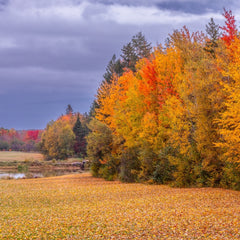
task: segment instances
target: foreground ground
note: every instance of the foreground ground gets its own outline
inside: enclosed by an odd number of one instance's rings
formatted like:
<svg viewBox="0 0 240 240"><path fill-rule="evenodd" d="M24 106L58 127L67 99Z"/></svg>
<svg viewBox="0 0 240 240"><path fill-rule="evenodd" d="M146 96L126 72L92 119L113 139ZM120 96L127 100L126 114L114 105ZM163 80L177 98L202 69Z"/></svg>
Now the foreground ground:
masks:
<svg viewBox="0 0 240 240"><path fill-rule="evenodd" d="M228 190L207 188L203 189L179 189L162 186L135 184L125 184L118 182L109 182L91 177L88 173L40 179L0 180L0 239L144 239L240 239L240 192Z"/></svg>

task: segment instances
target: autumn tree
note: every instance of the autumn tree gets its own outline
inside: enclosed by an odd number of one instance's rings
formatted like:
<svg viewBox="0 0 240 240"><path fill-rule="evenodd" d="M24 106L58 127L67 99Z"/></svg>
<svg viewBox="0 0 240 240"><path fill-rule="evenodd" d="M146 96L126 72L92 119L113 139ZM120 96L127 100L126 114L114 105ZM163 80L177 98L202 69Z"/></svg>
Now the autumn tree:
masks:
<svg viewBox="0 0 240 240"><path fill-rule="evenodd" d="M75 136L69 123L68 123L61 119L56 120L58 121L51 121L47 126L42 136L41 145L41 151L44 155L46 159L58 159L62 160L68 158L68 157L73 155L73 146L75 138Z"/></svg>
<svg viewBox="0 0 240 240"><path fill-rule="evenodd" d="M182 181L183 185L200 183L198 185L218 185L221 178L222 166L217 149L215 146L214 141L220 137L217 130L218 128L214 120L218 116L222 106L223 97L221 93L221 85L220 87L221 76L213 58L204 50L205 40L205 36L201 33L191 33L185 28L172 36L174 44L180 53L183 60L184 70L178 84L178 91L181 101L180 106L183 106L181 115L177 118L173 116L177 121L177 131L175 132L178 136L179 141L176 141L179 145L180 154L179 159L179 168L178 183ZM183 180L187 177L188 175L188 181ZM180 123L179 118L183 120ZM182 130L178 127L182 126ZM190 175L185 174L190 172Z"/></svg>
<svg viewBox="0 0 240 240"><path fill-rule="evenodd" d="M231 11L226 11L225 9L224 14L226 20L225 25L221 28L225 31L222 37L223 42L225 46L222 50L218 55L218 66L223 76L222 80L222 84L225 96L224 109L221 114L216 120L218 124L219 128L219 133L222 137L216 141L216 146L220 148L223 152L222 157L225 163L224 174L223 183L224 181L224 186L230 186L235 189L240 189L240 145L240 137L239 125L240 119L240 102L239 98L240 94L240 73L239 75L240 62L239 58L240 52L240 40L237 31L234 17Z"/></svg>
<svg viewBox="0 0 240 240"><path fill-rule="evenodd" d="M224 31L223 32L221 37L224 42L228 47L237 35L237 31L236 22L234 15L233 15L231 10L226 10L224 7L224 11L223 15L225 19L225 25L219 28Z"/></svg>
<svg viewBox="0 0 240 240"><path fill-rule="evenodd" d="M40 131L38 130L28 130L26 134L25 140L26 138L27 142L29 140L34 140L35 141L39 139L39 135Z"/></svg>

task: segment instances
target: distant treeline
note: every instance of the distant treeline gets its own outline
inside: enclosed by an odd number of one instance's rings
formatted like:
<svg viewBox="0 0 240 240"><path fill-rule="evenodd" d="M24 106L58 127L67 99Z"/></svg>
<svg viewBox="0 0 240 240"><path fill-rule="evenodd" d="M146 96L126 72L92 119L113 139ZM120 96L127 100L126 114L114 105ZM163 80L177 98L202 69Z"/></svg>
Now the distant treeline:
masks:
<svg viewBox="0 0 240 240"><path fill-rule="evenodd" d="M0 151L24 151L28 152L33 151L38 151L38 145L41 139L41 137L43 130L22 130L8 129L0 128Z"/></svg>
<svg viewBox="0 0 240 240"><path fill-rule="evenodd" d="M77 112L73 112L71 105L69 104L64 115L62 114L57 120L49 122L44 130L22 130L8 129L0 128L0 151L22 151L27 152L36 151L41 152L44 156L46 160L50 160L54 159L58 160L62 160L66 159L70 157L86 157L86 137L89 132L87 125L89 121L89 114L81 114Z"/></svg>

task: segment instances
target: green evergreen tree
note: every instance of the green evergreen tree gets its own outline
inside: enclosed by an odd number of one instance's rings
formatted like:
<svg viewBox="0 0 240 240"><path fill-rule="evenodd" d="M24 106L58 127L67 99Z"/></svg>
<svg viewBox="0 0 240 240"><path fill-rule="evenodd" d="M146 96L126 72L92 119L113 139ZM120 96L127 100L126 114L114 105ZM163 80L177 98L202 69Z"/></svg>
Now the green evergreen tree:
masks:
<svg viewBox="0 0 240 240"><path fill-rule="evenodd" d="M73 113L73 109L71 105L69 104L68 103L66 110L66 115L72 115Z"/></svg>
<svg viewBox="0 0 240 240"><path fill-rule="evenodd" d="M111 83L112 79L112 78L114 74L119 77L123 74L123 65L120 60L121 59L117 59L115 53L112 58L108 64L107 68L106 69L106 73L102 76L104 77L104 81L108 81L106 82Z"/></svg>
<svg viewBox="0 0 240 240"><path fill-rule="evenodd" d="M78 156L82 156L80 157L86 156L86 142L85 137L87 133L85 128L83 126L80 120L79 115L78 116L76 122L73 128L73 131L75 135L74 151Z"/></svg>
<svg viewBox="0 0 240 240"><path fill-rule="evenodd" d="M148 43L144 35L140 32L137 34L136 34L128 44L123 46L121 56L123 60L124 67L128 68L133 71L136 71L135 65L138 60L144 58L148 58L150 55L152 50L151 43Z"/></svg>
<svg viewBox="0 0 240 240"><path fill-rule="evenodd" d="M135 69L135 65L138 59L138 57L136 53L133 45L132 42L127 43L129 44L123 46L122 51L121 57L122 57L124 65L124 67L128 68L133 71L137 70Z"/></svg>
<svg viewBox="0 0 240 240"><path fill-rule="evenodd" d="M141 33L143 32L139 32L139 33L134 36L133 36L132 40L132 44L135 50L136 56L137 54L138 59L144 58L148 58L150 56L152 48L150 42L149 44L145 38L145 36Z"/></svg>
<svg viewBox="0 0 240 240"><path fill-rule="evenodd" d="M210 21L206 26L206 32L209 38L210 39L206 41L206 45L204 49L204 50L208 52L215 58L215 50L218 46L218 44L217 42L220 36L219 27L219 25L214 22L213 18L212 17Z"/></svg>
<svg viewBox="0 0 240 240"><path fill-rule="evenodd" d="M89 113L89 118L91 118L95 117L97 107L98 109L99 107L99 106L96 100L95 98L91 105Z"/></svg>

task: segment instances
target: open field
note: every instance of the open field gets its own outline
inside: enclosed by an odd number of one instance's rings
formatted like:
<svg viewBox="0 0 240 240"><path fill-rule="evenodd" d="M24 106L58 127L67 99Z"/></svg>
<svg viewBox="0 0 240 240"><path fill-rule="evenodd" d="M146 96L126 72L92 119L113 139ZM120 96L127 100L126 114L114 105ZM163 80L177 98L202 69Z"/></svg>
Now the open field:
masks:
<svg viewBox="0 0 240 240"><path fill-rule="evenodd" d="M42 161L43 159L43 155L39 153L30 153L24 152L6 151L0 151L0 162L22 162L28 160L34 161L35 160Z"/></svg>
<svg viewBox="0 0 240 240"><path fill-rule="evenodd" d="M5 180L0 180L0 239L145 239L240 239L240 192L228 190L207 188L199 189L177 189L163 186L136 184L126 184L118 182L107 182L101 179L92 178L89 173L39 179Z"/></svg>
<svg viewBox="0 0 240 240"><path fill-rule="evenodd" d="M29 152L11 151L0 151L0 162L10 162L8 163L15 162L19 162L30 161L28 162L37 161L43 161L44 156L40 153ZM71 162L75 162L80 160L79 158L75 158L71 157L73 158L69 158L66 160L60 160L60 162L71 163ZM52 161L47 161L50 162Z"/></svg>

